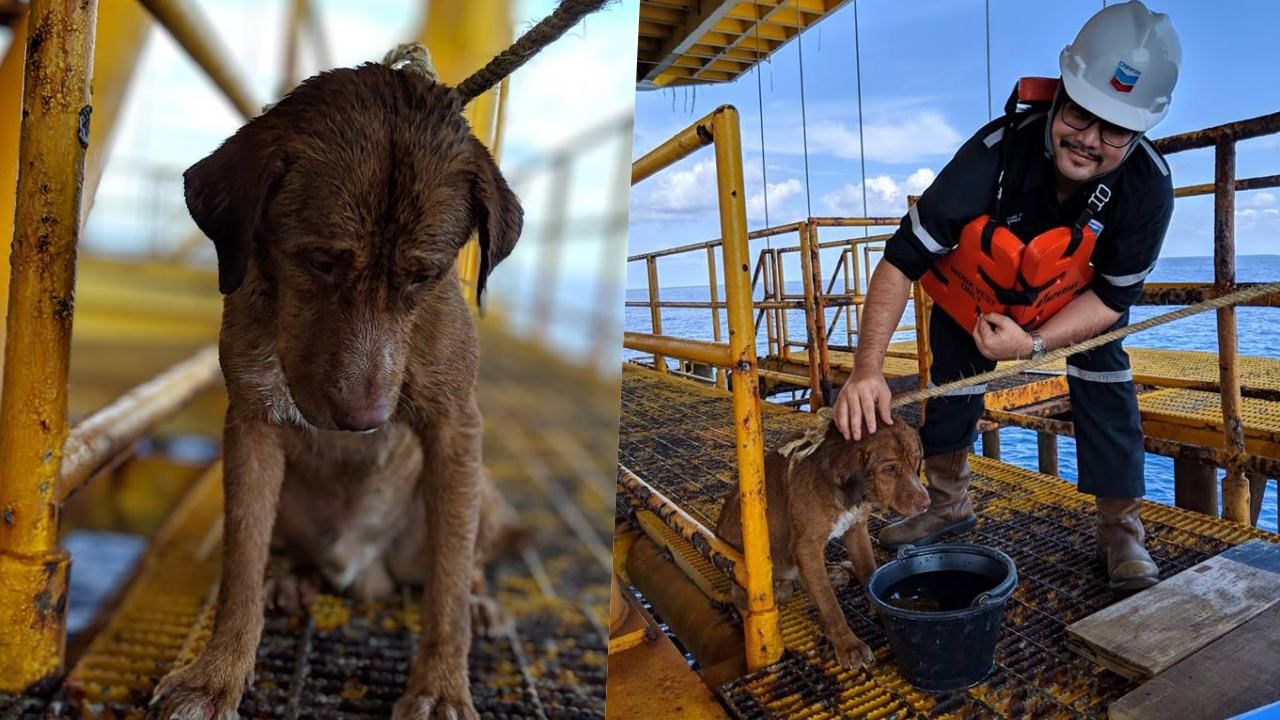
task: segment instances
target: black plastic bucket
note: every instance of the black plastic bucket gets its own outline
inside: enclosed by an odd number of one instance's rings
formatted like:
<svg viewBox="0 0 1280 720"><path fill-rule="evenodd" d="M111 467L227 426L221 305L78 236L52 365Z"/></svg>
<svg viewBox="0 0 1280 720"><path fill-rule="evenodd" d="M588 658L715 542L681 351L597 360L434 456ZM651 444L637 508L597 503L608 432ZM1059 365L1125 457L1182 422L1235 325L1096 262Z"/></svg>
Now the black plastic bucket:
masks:
<svg viewBox="0 0 1280 720"><path fill-rule="evenodd" d="M901 548L896 559L879 568L868 581L868 596L881 618L902 676L918 688L938 692L966 688L981 682L994 668L994 652L1006 602L1018 584L1014 561L999 550L971 544L946 544Z"/></svg>

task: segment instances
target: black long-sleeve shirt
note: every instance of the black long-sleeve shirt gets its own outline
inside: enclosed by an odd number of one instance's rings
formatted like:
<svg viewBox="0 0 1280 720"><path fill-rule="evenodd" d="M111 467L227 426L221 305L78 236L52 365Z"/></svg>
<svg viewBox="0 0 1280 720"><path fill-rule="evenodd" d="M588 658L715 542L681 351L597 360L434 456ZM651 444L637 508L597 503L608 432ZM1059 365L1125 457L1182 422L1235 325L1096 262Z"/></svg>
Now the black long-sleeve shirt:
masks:
<svg viewBox="0 0 1280 720"><path fill-rule="evenodd" d="M1003 117L989 123L968 140L932 182L886 244L884 258L914 281L924 274L934 261L955 247L963 226L979 215L993 211L1003 143L1011 143L1000 219L1025 242L1053 227L1073 224L1083 211L1085 198L1078 194L1061 207L1056 200L1056 168L1045 146L1047 114L1039 111L1022 119L1011 133ZM1105 305L1120 313L1139 299L1145 278L1154 267L1172 215L1174 195L1169 167L1158 151L1143 136L1111 183L1112 197L1095 219L1102 227L1091 259L1095 272L1091 287Z"/></svg>

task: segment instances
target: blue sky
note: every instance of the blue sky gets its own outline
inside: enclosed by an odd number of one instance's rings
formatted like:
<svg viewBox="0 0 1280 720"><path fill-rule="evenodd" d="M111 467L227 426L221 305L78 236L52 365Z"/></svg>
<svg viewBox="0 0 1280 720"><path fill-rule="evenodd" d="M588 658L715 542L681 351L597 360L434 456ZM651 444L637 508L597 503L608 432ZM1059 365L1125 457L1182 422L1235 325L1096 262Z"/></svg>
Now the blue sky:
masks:
<svg viewBox="0 0 1280 720"><path fill-rule="evenodd" d="M634 156L638 156L719 104L730 103L740 109L751 228L763 227L762 167L767 168L769 219L775 226L806 216L806 193L814 215L862 215L854 41L854 6L851 2L803 34L805 111L809 168L806 182L800 102L799 42L792 41L759 67L760 98L755 70L729 84L637 93ZM921 191L967 137L989 118L983 0L916 0L910 3L864 0L858 7L868 205L872 214L902 215L907 194ZM1153 0L1148 7L1170 14L1183 46L1183 67L1169 116L1151 134L1157 137L1280 111L1280 47L1275 28L1280 27L1280 4L1258 0L1223 1ZM997 113L1017 76L1057 74L1057 55L1101 4L1101 0L1059 2L990 0L992 109ZM714 163L709 152L702 152L633 189L629 253L714 238L719 234L714 202ZM1237 247L1240 254L1275 253L1280 232L1280 190L1241 192L1237 199ZM1163 257L1212 254L1212 198L1179 199ZM1238 147L1237 174L1242 177L1280 173L1280 136L1242 142ZM1214 173L1211 149L1170 156L1177 185L1210 182ZM705 283L705 263L699 258L665 258L660 265L662 286ZM644 287L643 263L628 266L627 287ZM760 151L760 101L764 106L765 164Z"/></svg>

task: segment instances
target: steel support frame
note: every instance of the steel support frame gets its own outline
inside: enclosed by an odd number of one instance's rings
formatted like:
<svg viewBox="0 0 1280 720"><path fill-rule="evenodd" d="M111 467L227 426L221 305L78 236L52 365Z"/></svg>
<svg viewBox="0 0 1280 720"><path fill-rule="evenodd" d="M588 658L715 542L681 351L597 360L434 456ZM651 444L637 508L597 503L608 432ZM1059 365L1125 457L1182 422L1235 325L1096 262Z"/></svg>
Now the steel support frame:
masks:
<svg viewBox="0 0 1280 720"><path fill-rule="evenodd" d="M632 176L633 186L704 146L713 145L717 171L717 191L723 253L723 265L729 334L729 370L732 392L743 533L743 556L746 569L747 612L744 618L746 661L749 670L759 669L780 660L783 649L772 585L772 569L766 513L760 400L751 289L751 268L749 256L739 117L737 109L726 105L718 108L634 162Z"/></svg>
<svg viewBox="0 0 1280 720"><path fill-rule="evenodd" d="M83 181L91 113L90 82L97 13L97 1L32 0L28 17L15 217L3 379L5 392L0 400L0 538L0 674L0 692L39 692L53 689L65 662L65 619L70 558L57 544L60 505L57 496L58 471L68 430L67 384L73 311L76 249L79 239Z"/></svg>

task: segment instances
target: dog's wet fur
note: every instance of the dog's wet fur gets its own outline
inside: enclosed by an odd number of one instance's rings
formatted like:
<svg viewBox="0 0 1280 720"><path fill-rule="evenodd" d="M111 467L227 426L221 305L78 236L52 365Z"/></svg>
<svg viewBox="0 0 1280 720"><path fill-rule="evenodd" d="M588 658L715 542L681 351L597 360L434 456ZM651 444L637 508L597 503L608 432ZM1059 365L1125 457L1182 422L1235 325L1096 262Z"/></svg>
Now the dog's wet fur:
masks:
<svg viewBox="0 0 1280 720"><path fill-rule="evenodd" d="M221 581L212 636L195 662L167 676L156 689L150 717L182 719L232 718L252 674L263 623L263 601L290 609L306 604L318 590L305 568L366 601L386 597L404 583L424 583L420 646L392 718L474 717L466 661L473 633L499 628L503 620L492 601L478 596L482 565L507 535L510 511L481 465L482 420L475 399L478 346L472 316L460 290L454 259L475 230L481 246L478 297L489 271L511 252L522 230L522 209L485 147L474 137L450 88L417 74L371 64L313 76L185 173L186 201L193 218L215 245L224 306L219 355L230 399L224 434L225 531ZM264 586L264 569L272 543L296 568Z"/></svg>
<svg viewBox="0 0 1280 720"><path fill-rule="evenodd" d="M841 666L852 669L871 664L874 659L871 649L852 632L843 615L829 578L824 551L829 540L842 537L856 577L864 586L877 567L867 524L872 508L881 507L908 517L925 511L930 499L919 478L923 450L917 431L898 417L892 425L886 425L856 441L846 441L832 422L814 453L794 462L774 448L765 455L766 498L775 598L781 604L791 597L794 581L800 579L817 609ZM725 501L716 525L717 534L736 549L743 549L740 497L736 487ZM746 607L745 593L734 586L735 604ZM802 436L797 433L782 443L779 448Z"/></svg>

